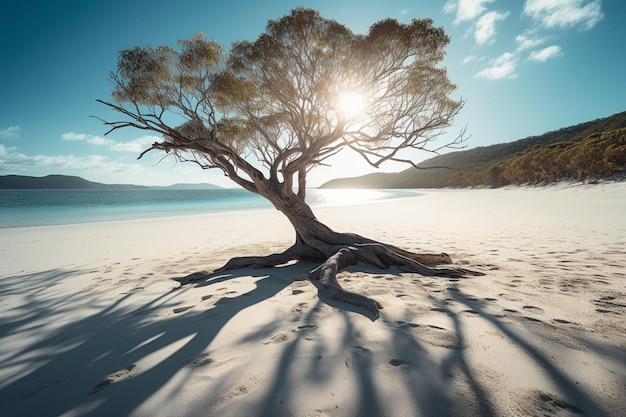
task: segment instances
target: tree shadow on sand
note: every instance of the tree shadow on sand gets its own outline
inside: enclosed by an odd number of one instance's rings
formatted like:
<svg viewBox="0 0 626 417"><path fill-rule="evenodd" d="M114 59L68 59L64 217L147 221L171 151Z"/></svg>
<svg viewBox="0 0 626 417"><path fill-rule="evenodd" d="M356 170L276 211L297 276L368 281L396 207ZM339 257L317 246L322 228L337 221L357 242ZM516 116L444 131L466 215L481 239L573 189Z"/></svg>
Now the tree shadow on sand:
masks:
<svg viewBox="0 0 626 417"><path fill-rule="evenodd" d="M468 329L463 318L450 305L472 309L474 317L484 318L521 349L547 374L563 398L537 395L549 406L579 415L609 416L601 405L557 367L551 359L456 286L442 279L446 292L419 294L432 310L450 318L453 328L445 329L407 317L397 317L384 312L376 322L364 318L359 308L343 303L330 304L313 296L292 317L276 323L271 316L265 324L240 329L239 344L256 344L259 360L270 360L256 384L244 384L240 378L250 376L245 364L233 364L233 372L219 373L208 351L218 334L242 311L272 298L279 306L285 300L276 296L309 271L310 265L292 265L277 269L241 269L218 275L198 273L177 279L194 278L195 283L163 293L140 305L133 298L132 290L113 300L104 300L91 291L69 293L55 288L62 280L86 273L80 270L57 270L0 279L3 297L22 297L22 303L0 317L1 374L5 376L0 386L0 414L4 416L38 415L61 416L159 415L159 410L146 411L146 403L169 384L169 402L184 405L185 409L202 410L203 415L238 416L338 415L347 416L413 415L444 416L499 416L486 383L467 359ZM251 279L255 286L247 292L217 299L204 309L180 309L182 295L234 279ZM190 372L206 377L201 398L186 396L185 384ZM69 321L66 316L80 306L90 314ZM23 348L12 349L10 342L26 336L33 340L22 344ZM393 279L408 279L402 271L388 270ZM428 338L438 331L446 337Z"/></svg>
<svg viewBox="0 0 626 417"><path fill-rule="evenodd" d="M535 345L524 332L545 338L553 338L538 332L531 326L527 327L523 324L539 324L543 321L530 317L521 317L520 324L525 330L521 332L500 314L493 314L481 301L463 292L458 285L453 285L448 288L448 299L435 308L449 316L453 323L457 340L461 343L468 331L465 327L463 317L449 308L449 304L455 302L466 310L461 310L473 318L480 318L489 323L514 346L522 350L550 381L556 395L551 392L543 392L539 389L526 393L519 393L518 404L520 412L530 415L572 415L606 417L610 415L599 400L569 376L555 358L542 347ZM475 401L483 405L483 409L494 412L486 415L497 415L489 405L489 393L481 388L479 383L474 379L464 349L452 350L442 362L442 371L458 369L472 387L476 396ZM594 350L596 354L606 356L603 351L616 352L607 345L602 344L594 346L590 342L584 349ZM561 348L572 347L564 340L553 339L564 344ZM548 332L557 330L549 325L545 325ZM512 367L519 366L511 362ZM577 345L574 349L581 349ZM622 354L622 359L626 357Z"/></svg>
<svg viewBox="0 0 626 417"><path fill-rule="evenodd" d="M1 373L6 376L0 386L0 416L39 415L61 416L65 414L99 416L129 415L173 378L177 372L205 357L207 348L225 324L241 310L270 298L289 285L289 281L273 279L262 271L246 271L256 280L254 289L235 298L221 298L205 311L188 311L159 318L165 312L176 312L180 291L176 289L161 295L142 305L132 302L133 292L129 292L110 302L95 300L92 292L55 292L55 285L61 280L88 272L77 270L53 270L25 276L2 277L3 297L18 296L23 298L22 304L0 318ZM147 357L165 348L172 348L172 354L142 370L137 364ZM91 314L69 321L65 315L85 305ZM12 349L7 341L19 339L28 334L34 341L24 343L24 348ZM233 276L225 275L216 278L214 282L223 282ZM34 326L41 328L41 334L33 336Z"/></svg>

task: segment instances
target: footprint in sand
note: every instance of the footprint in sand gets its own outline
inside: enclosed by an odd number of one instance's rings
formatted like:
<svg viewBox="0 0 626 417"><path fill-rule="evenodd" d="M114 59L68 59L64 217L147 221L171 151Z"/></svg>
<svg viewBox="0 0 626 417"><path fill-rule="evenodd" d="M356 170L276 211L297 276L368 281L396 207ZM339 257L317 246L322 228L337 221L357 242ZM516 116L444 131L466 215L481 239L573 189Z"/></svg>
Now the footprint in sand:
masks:
<svg viewBox="0 0 626 417"><path fill-rule="evenodd" d="M397 326L402 329L407 329L419 327L419 324L414 323L410 323L403 321L396 321Z"/></svg>
<svg viewBox="0 0 626 417"><path fill-rule="evenodd" d="M408 362L402 359L394 358L393 358L388 361L392 366L397 367L404 365L407 365L408 367Z"/></svg>
<svg viewBox="0 0 626 417"><path fill-rule="evenodd" d="M578 407L552 395L544 392L537 391L536 393L535 402L540 409L543 410L545 415L561 415L564 411L569 415L582 415L583 411Z"/></svg>
<svg viewBox="0 0 626 417"><path fill-rule="evenodd" d="M537 323L541 323L542 321L542 320L535 318L527 316L524 317L524 318L529 321Z"/></svg>
<svg viewBox="0 0 626 417"><path fill-rule="evenodd" d="M471 316L479 315L480 313L477 311L469 309L465 309L467 310L462 310L461 313L464 313Z"/></svg>
<svg viewBox="0 0 626 417"><path fill-rule="evenodd" d="M279 334L272 335L265 341L261 343L265 345L271 344L275 344L284 342L288 340L289 340L289 338L288 334L284 333L277 333Z"/></svg>
<svg viewBox="0 0 626 417"><path fill-rule="evenodd" d="M357 360L357 364L363 365L363 361L369 362L368 358L370 358L372 354L371 350L367 348L360 346L355 346L351 349L351 353L345 355L344 364L345 362L346 367L351 368L353 365L353 359Z"/></svg>
<svg viewBox="0 0 626 417"><path fill-rule="evenodd" d="M247 381L245 381L237 385L230 391L218 400L219 403L224 403L232 400L238 397L248 394L250 390L251 386Z"/></svg>
<svg viewBox="0 0 626 417"><path fill-rule="evenodd" d="M304 310L308 308L308 303L304 302L300 302L302 303L299 303L295 306L292 308L292 312L301 315Z"/></svg>
<svg viewBox="0 0 626 417"><path fill-rule="evenodd" d="M134 376L138 373L138 368L136 364L132 364L124 368L114 372L102 378L92 389L89 393L94 393L114 383L118 382L122 380L128 379Z"/></svg>
<svg viewBox="0 0 626 417"><path fill-rule="evenodd" d="M592 301L598 307L596 310L597 312L607 314L623 315L626 307L626 301L623 296L612 295L599 298Z"/></svg>
<svg viewBox="0 0 626 417"><path fill-rule="evenodd" d="M423 342L431 346L452 349L460 349L464 347L462 340L458 339L456 333L453 331L437 325L431 324L421 324L397 322L402 329L415 328L416 330L415 336L416 335L420 342Z"/></svg>
<svg viewBox="0 0 626 417"><path fill-rule="evenodd" d="M459 350L463 349L467 347L463 340L457 338L457 337L453 331L445 330L447 331L441 331L437 334L432 333L421 339L427 344L434 347L449 349L454 350Z"/></svg>
<svg viewBox="0 0 626 417"><path fill-rule="evenodd" d="M353 352L358 356L363 357L367 357L371 356L372 353L370 349L360 346L356 346L353 348Z"/></svg>
<svg viewBox="0 0 626 417"><path fill-rule="evenodd" d="M188 310L194 307L193 305L189 305L191 306L186 306L175 308L173 310L174 313L177 314Z"/></svg>
<svg viewBox="0 0 626 417"><path fill-rule="evenodd" d="M200 355L199 355L192 359L183 363L189 368L196 368L208 365L209 364L214 362L214 360L213 359L209 357L209 353L204 353Z"/></svg>

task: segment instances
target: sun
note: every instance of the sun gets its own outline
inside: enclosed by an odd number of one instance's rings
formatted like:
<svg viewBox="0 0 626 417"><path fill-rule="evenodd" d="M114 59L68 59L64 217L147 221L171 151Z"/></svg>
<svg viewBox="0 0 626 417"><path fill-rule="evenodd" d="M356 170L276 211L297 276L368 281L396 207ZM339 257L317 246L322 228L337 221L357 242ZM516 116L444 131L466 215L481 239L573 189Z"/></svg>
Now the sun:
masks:
<svg viewBox="0 0 626 417"><path fill-rule="evenodd" d="M345 118L351 119L363 114L366 108L366 101L365 97L361 94L353 91L348 91L350 92L345 92L339 95L337 106L338 113Z"/></svg>

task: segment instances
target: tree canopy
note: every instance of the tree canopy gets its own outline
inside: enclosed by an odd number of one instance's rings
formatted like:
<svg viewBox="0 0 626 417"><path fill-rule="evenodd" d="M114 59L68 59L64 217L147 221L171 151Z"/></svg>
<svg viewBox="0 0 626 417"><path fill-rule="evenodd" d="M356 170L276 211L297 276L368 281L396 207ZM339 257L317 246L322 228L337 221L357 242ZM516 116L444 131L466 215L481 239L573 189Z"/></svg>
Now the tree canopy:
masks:
<svg viewBox="0 0 626 417"><path fill-rule="evenodd" d="M141 46L120 52L117 71L109 74L114 86L113 96L115 103L105 103L129 116L128 120L107 123L114 129L130 125L160 133L165 139L149 148L164 150L185 161L193 161L205 168L218 168L239 185L258 193L254 178L260 177L289 186L297 174L304 187L307 172L341 150L349 149L358 153L375 168L387 161L413 162L403 151L414 149L438 150L442 145L428 147L451 123L463 103L449 98L455 87L448 79L445 69L438 66L444 57L449 38L441 28L434 28L432 20L413 20L406 25L390 18L374 23L365 35L356 34L334 20L323 19L316 11L301 8L278 20L269 22L266 30L255 42L245 41L235 43L227 54L222 46L200 34L191 39L178 41L178 48ZM443 145L456 145L462 140L460 136Z"/></svg>

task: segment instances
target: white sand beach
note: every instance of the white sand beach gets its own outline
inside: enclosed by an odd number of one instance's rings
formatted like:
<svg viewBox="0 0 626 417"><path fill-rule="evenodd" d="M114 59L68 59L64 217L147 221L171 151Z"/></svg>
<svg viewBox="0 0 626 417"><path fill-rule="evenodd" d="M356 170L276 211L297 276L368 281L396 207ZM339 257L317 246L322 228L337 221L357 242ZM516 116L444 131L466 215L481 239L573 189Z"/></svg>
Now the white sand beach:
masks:
<svg viewBox="0 0 626 417"><path fill-rule="evenodd" d="M488 190L436 190L426 195L358 206L316 208L319 219L338 231L350 231L412 250L449 253L457 266L482 272L486 275L451 280L358 265L338 274L345 288L361 292L383 303L380 319L373 321L352 305L320 301L315 287L304 278L314 264L297 264L271 269L238 269L182 288L174 279L217 268L234 255L266 255L286 249L293 241L293 230L281 214L271 210L162 219L0 230L0 416L361 416L626 416L626 183L607 184Z"/></svg>

